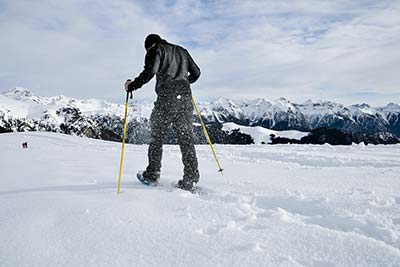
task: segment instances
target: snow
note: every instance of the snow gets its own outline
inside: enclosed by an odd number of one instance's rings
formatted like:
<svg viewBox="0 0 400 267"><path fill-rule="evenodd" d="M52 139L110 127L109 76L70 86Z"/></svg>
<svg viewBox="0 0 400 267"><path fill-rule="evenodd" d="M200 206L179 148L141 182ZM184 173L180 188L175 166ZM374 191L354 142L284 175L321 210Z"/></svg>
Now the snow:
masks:
<svg viewBox="0 0 400 267"><path fill-rule="evenodd" d="M207 145L196 146L200 168L202 193L194 195L174 188L170 185L181 177L180 147L167 145L164 150L162 179L160 187L147 187L136 181L135 174L145 166L147 159L147 145L127 145L121 194L116 193L121 144L52 133L31 132L0 134L0 266L400 266L400 157L400 145L384 146L368 146L256 145L252 146L216 145L215 148L225 171L225 177L219 174L211 152ZM20 148L23 141L28 141L29 149Z"/></svg>
<svg viewBox="0 0 400 267"><path fill-rule="evenodd" d="M255 144L260 144L263 142L267 143L271 143L270 136L272 133L277 137L283 137L300 140L304 136L308 135L308 132L302 132L294 130L280 131L272 130L259 126L242 126L231 122L229 123L224 123L222 130L230 132L239 128L239 132L244 133L250 135L253 139Z"/></svg>
<svg viewBox="0 0 400 267"><path fill-rule="evenodd" d="M17 100L10 99L5 96L0 94L0 111L5 111L6 115L11 116L11 114L16 117L23 118L21 117L26 117L28 113L26 105L25 105L21 103Z"/></svg>

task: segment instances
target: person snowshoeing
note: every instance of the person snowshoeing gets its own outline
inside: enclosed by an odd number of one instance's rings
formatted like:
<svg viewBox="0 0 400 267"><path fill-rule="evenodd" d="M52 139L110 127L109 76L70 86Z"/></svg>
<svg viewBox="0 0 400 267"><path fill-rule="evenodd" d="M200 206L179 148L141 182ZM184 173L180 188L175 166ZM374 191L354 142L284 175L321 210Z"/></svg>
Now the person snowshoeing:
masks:
<svg viewBox="0 0 400 267"><path fill-rule="evenodd" d="M180 46L168 42L156 34L149 34L146 38L144 44L146 51L144 70L132 81L128 79L125 83L125 91L130 92L135 91L151 80L156 74L156 84L155 89L157 96L150 118L151 136L148 151L148 167L143 171L138 173L137 177L143 183L148 185L157 183L160 178L163 142L168 128L171 125L175 131L182 155L182 160L184 167L184 171L183 179L179 180L177 186L182 189L190 191L194 190L199 180L198 162L194 144L192 126L193 108L190 84L197 81L201 73L199 68L187 50Z"/></svg>

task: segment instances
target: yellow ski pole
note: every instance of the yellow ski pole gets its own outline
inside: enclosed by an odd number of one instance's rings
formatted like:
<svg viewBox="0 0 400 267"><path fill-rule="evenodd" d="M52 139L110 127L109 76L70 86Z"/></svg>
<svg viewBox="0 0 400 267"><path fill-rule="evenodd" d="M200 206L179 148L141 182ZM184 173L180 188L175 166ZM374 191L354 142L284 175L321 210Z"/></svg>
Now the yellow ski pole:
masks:
<svg viewBox="0 0 400 267"><path fill-rule="evenodd" d="M198 109L194 98L192 95L192 101L198 116L202 126L204 132L207 140L213 153L215 159L219 169L218 171L223 175L223 170L221 166L212 143L206 128L201 116L199 109Z"/></svg>
<svg viewBox="0 0 400 267"><path fill-rule="evenodd" d="M123 130L123 134L122 147L120 165L119 171L118 188L117 193L120 193L120 187L121 183L123 166L124 156L124 151L126 135L127 122L128 108L128 103L129 93L128 91L126 97L125 110L124 123Z"/></svg>

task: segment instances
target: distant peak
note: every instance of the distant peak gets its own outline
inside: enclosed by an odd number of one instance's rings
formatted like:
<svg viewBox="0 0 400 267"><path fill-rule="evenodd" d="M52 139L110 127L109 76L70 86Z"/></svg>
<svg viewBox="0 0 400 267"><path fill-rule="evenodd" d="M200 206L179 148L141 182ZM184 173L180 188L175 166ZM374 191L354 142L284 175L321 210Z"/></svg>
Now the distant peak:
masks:
<svg viewBox="0 0 400 267"><path fill-rule="evenodd" d="M357 104L353 105L354 107L361 108L370 108L370 106L368 104L364 103L360 104Z"/></svg>
<svg viewBox="0 0 400 267"><path fill-rule="evenodd" d="M216 100L216 101L221 102L231 101L229 100L231 99L227 99L229 98L223 96L219 96Z"/></svg>
<svg viewBox="0 0 400 267"><path fill-rule="evenodd" d="M236 105L231 99L224 97L221 96L217 98L215 102L216 103L223 104L221 105L225 104L232 105Z"/></svg>
<svg viewBox="0 0 400 267"><path fill-rule="evenodd" d="M400 108L400 105L392 102L386 105L386 107L392 108L390 107L396 108Z"/></svg>
<svg viewBox="0 0 400 267"><path fill-rule="evenodd" d="M276 100L279 101L289 103L290 101L283 97L281 97L278 99Z"/></svg>
<svg viewBox="0 0 400 267"><path fill-rule="evenodd" d="M383 106L383 109L389 111L393 111L400 112L400 105L396 103L391 103L387 104L384 108Z"/></svg>
<svg viewBox="0 0 400 267"><path fill-rule="evenodd" d="M3 93L2 94L7 97L12 99L19 100L26 100L30 99L37 98L30 90L25 88L19 87L15 87L13 90L7 91Z"/></svg>
<svg viewBox="0 0 400 267"><path fill-rule="evenodd" d="M3 93L3 95L9 95L7 96L14 95L19 95L28 97L33 96L33 93L28 89L21 87L16 87L12 90L10 90Z"/></svg>
<svg viewBox="0 0 400 267"><path fill-rule="evenodd" d="M312 105L317 103L313 100L311 99L310 99L309 99L302 104L304 105Z"/></svg>

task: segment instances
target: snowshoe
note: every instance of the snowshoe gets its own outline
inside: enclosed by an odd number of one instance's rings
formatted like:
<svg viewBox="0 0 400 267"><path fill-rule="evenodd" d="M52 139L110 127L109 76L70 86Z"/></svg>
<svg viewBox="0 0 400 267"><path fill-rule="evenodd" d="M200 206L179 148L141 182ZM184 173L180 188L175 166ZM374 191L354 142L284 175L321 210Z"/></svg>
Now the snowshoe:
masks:
<svg viewBox="0 0 400 267"><path fill-rule="evenodd" d="M180 189L191 192L191 193L195 193L197 192L197 188L196 183L192 181L188 181L183 179L184 180L179 180L177 184L175 186Z"/></svg>
<svg viewBox="0 0 400 267"><path fill-rule="evenodd" d="M157 185L160 178L160 177L159 173L153 174L154 175L150 175L145 171L139 171L137 174L137 179L142 183L149 186L155 186Z"/></svg>

